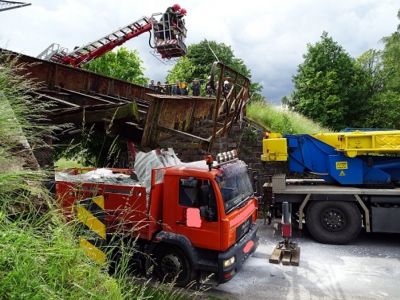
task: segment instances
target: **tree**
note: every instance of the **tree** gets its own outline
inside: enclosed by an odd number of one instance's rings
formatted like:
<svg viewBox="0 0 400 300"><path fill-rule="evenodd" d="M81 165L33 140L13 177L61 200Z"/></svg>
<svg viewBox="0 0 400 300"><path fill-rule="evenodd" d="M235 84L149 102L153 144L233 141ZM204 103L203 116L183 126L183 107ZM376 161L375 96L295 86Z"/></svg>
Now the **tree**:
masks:
<svg viewBox="0 0 400 300"><path fill-rule="evenodd" d="M189 82L193 81L195 79L206 80L210 73L211 67L214 62L218 60L235 70L247 77L251 78L251 72L242 59L235 57L234 53L231 47L223 43L218 43L215 41L210 41L204 40L199 43L190 45L186 56L179 59L173 68L169 72L167 79L171 84L178 80ZM260 93L262 89L261 85L257 83L252 83L251 90L254 93Z"/></svg>
<svg viewBox="0 0 400 300"><path fill-rule="evenodd" d="M363 54L358 60L363 61L365 65L370 65L369 79L374 88L368 99L369 114L367 115L364 123L366 127L395 128L400 129L400 113L399 109L400 103L400 67L399 63L400 59L400 24L396 31L389 36L382 39L384 43L384 48L382 51L370 50ZM397 16L400 20L400 9ZM365 64L365 60L370 63Z"/></svg>
<svg viewBox="0 0 400 300"><path fill-rule="evenodd" d="M281 104L283 108L287 108L288 104L289 104L290 100L287 96L285 96L281 98Z"/></svg>
<svg viewBox="0 0 400 300"><path fill-rule="evenodd" d="M400 94L392 91L385 91L372 96L369 100L368 106L369 108L369 112L365 121L365 127L377 128L400 129L400 114L399 110L400 104Z"/></svg>
<svg viewBox="0 0 400 300"><path fill-rule="evenodd" d="M400 93L400 32L400 24L398 28L394 33L389 36L382 39L384 43L384 49L382 53L382 57L386 79L385 88L395 92ZM400 20L400 9L399 11L398 16Z"/></svg>
<svg viewBox="0 0 400 300"><path fill-rule="evenodd" d="M148 79L144 75L144 69L142 65L142 61L140 58L137 50L129 50L121 46L116 52L109 52L102 56L84 65L84 68L93 72L104 75L142 85L147 85Z"/></svg>
<svg viewBox="0 0 400 300"><path fill-rule="evenodd" d="M359 126L362 115L364 112L364 100L366 89L366 80L365 72L346 52L342 47L324 32L321 37L321 40L314 45L308 45L308 50L304 56L304 62L298 66L297 74L293 77L294 89L291 99L290 104L295 110L327 127L337 130L347 127L354 127Z"/></svg>
<svg viewBox="0 0 400 300"><path fill-rule="evenodd" d="M367 88L367 97L369 98L382 91L384 87L386 78L383 68L382 56L382 52L374 49L370 49L362 54L361 56L357 58L356 62L361 69L365 72L365 76Z"/></svg>

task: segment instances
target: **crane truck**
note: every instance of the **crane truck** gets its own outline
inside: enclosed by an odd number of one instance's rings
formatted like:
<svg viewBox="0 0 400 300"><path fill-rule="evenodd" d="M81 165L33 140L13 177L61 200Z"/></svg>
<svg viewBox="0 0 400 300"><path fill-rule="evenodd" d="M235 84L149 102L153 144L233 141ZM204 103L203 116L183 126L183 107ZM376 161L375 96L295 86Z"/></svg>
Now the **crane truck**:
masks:
<svg viewBox="0 0 400 300"><path fill-rule="evenodd" d="M75 169L60 173L56 176L56 194L66 216L78 218L93 234L81 237L80 244L88 256L101 263L108 259L104 245L113 243L113 237L120 235L135 240L135 262L147 270L153 264L155 275L165 280L175 280L177 285L184 286L198 276L213 274L219 284L231 279L240 269L245 260L254 252L258 244L256 220L257 216L258 200L254 193L245 163L236 157L236 151L221 153L215 162L210 155L206 160L182 164L171 151L159 152L154 150L147 154L137 153L134 169L109 169L107 178L112 178L111 182L95 176L88 176L89 172L99 172L99 170ZM119 174L124 178L114 178Z"/></svg>
<svg viewBox="0 0 400 300"><path fill-rule="evenodd" d="M76 47L72 52L56 43L52 44L39 54L38 58L75 67L80 67L84 64L94 59L99 57L124 43L129 40L149 31L150 33L149 45L160 58L164 60L169 60L174 58L178 58L186 54L187 49L185 44L185 40L187 32L184 17L186 14L186 10L180 8L179 4L175 4L164 13L157 13L153 14L149 17L143 17L136 21L118 29L115 31L81 47Z"/></svg>
<svg viewBox="0 0 400 300"><path fill-rule="evenodd" d="M341 132L330 133L283 135L276 133L266 133L263 143L263 152L260 160L267 162L284 162L290 173L295 174L313 174L317 178L299 179L287 179L285 174L277 174L272 176L272 180L264 185L265 195L265 206L271 208L272 215L279 212L281 203L287 202L291 204L293 211L298 217L298 227L302 230L304 222L310 234L318 241L323 243L342 244L348 243L355 239L363 228L367 232L400 233L400 131L396 130L352 129L347 129Z"/></svg>

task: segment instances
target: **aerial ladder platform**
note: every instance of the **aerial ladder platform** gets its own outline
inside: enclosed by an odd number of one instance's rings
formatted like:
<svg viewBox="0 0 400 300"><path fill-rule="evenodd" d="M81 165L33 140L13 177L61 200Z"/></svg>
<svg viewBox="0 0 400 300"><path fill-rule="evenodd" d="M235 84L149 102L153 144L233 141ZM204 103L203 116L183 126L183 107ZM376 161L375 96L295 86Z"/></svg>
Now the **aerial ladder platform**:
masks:
<svg viewBox="0 0 400 300"><path fill-rule="evenodd" d="M185 44L185 40L187 31L185 25L184 14L179 15L179 11L175 13L168 12L154 14L150 17L143 17L136 21L118 29L115 31L81 47L76 47L72 52L56 43L52 44L39 54L38 58L75 67L79 67L88 62L103 55L116 47L121 45L127 41L149 31L151 35L149 42L150 47L154 49L154 54L164 60L168 60L181 57L186 54L187 49ZM160 16L159 20L156 18Z"/></svg>

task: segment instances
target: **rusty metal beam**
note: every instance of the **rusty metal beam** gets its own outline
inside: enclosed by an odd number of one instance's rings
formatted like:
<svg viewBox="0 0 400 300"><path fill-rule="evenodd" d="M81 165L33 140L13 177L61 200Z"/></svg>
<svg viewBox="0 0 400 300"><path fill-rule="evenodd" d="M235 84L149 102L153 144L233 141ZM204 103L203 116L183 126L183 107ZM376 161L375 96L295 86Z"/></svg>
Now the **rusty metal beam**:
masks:
<svg viewBox="0 0 400 300"><path fill-rule="evenodd" d="M55 63L13 52L0 48L0 53L4 53L11 58L17 58L19 63L24 64L23 74L37 82L44 84L43 88L53 90L59 87L87 94L98 93L108 95L115 97L122 97L129 100L133 100L138 98L146 100L150 100L147 93L154 93L154 90L125 81L101 75L85 70Z"/></svg>
<svg viewBox="0 0 400 300"><path fill-rule="evenodd" d="M44 98L49 100L52 101L69 106L79 108L80 106L76 104L63 100L62 99L51 96L44 94L43 94L36 92L31 92L31 93L39 98Z"/></svg>
<svg viewBox="0 0 400 300"><path fill-rule="evenodd" d="M73 95L79 97L85 98L93 101L93 104L99 104L99 102L105 104L114 104L116 103L105 99L88 94L83 93L71 90L70 89L60 88L60 90L70 95Z"/></svg>
<svg viewBox="0 0 400 300"><path fill-rule="evenodd" d="M216 87L216 98L212 97L167 95L159 94L150 89L124 81L92 73L88 71L34 58L0 49L0 53L5 52L24 66L23 75L39 83L40 88L34 93L47 101L53 101L56 105L48 111L49 119L58 124L74 123L77 128L84 122L88 126L95 125L98 130L103 130L104 124L112 121L114 134L131 137L140 142L142 146L154 146L159 141L175 135L185 136L189 139L200 141L198 145L205 146L209 149L216 138L229 133L233 123L238 119L244 105L248 99L249 79L221 63L214 63L211 74L213 82L218 83ZM229 80L232 86L227 95L223 93L223 80ZM206 124L211 127L204 132L198 129L198 124ZM79 128L69 132L80 132Z"/></svg>

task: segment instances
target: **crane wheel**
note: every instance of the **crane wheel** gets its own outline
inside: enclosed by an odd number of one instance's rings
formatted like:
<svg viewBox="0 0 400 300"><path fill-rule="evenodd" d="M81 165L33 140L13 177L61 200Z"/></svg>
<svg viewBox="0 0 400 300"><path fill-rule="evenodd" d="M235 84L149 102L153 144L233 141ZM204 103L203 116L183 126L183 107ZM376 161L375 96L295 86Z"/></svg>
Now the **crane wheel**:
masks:
<svg viewBox="0 0 400 300"><path fill-rule="evenodd" d="M318 201L312 201L309 206L306 213L306 225L308 230L313 237L313 238L322 243L333 244L346 244L354 240L360 232L362 223L360 210L354 202Z"/></svg>

